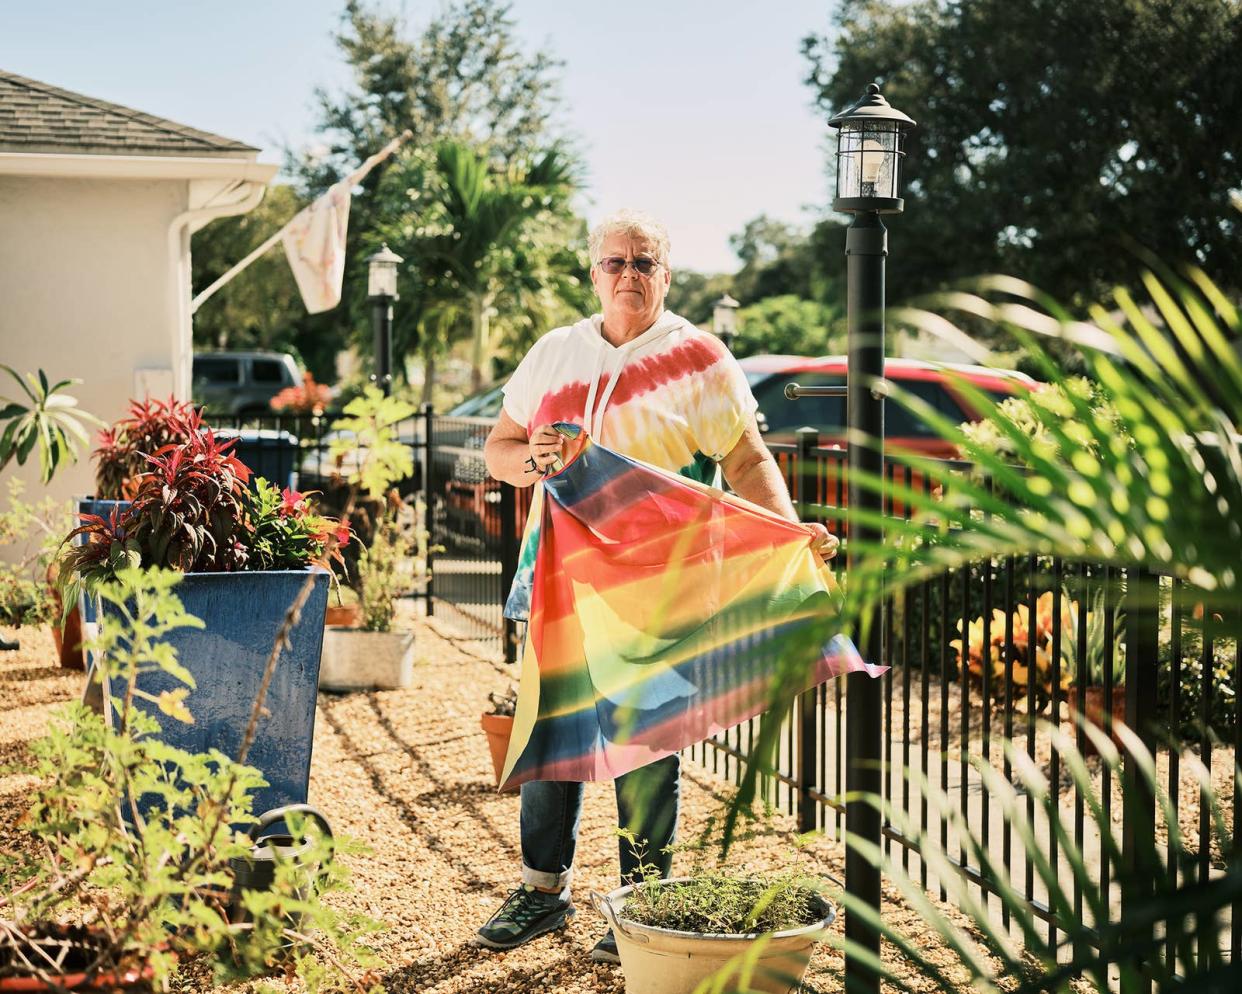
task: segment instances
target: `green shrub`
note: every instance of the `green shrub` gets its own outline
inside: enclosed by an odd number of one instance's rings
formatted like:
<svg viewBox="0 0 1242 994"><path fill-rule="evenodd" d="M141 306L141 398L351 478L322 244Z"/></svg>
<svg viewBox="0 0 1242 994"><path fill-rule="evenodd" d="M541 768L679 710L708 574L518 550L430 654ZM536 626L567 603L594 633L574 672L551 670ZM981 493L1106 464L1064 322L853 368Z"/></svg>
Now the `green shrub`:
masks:
<svg viewBox="0 0 1242 994"><path fill-rule="evenodd" d="M784 874L739 878L720 872L709 872L684 881L646 880L637 884L623 911L624 918L640 924L679 931L707 934L737 934L773 932L810 925L823 918L814 899L817 892L814 882L799 874Z"/></svg>

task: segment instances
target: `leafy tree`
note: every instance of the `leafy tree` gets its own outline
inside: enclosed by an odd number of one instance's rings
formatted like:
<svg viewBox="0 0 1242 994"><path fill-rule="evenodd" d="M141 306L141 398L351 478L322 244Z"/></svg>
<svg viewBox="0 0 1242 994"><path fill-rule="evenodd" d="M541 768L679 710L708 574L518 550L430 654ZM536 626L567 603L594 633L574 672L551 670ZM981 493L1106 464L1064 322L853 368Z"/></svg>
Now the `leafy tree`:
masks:
<svg viewBox="0 0 1242 994"><path fill-rule="evenodd" d="M1100 0L1094 3L922 0L904 5L873 0L841 0L834 36L805 38L809 85L826 114L857 100L867 83L879 78L887 98L919 121L907 144L905 214L888 222L902 248L890 257L890 280L902 295L924 292L981 272L1023 272L1031 282L1072 306L1096 298L1118 281L1137 287L1142 271L1132 247L1139 244L1162 258L1197 263L1229 280L1222 289L1237 292L1242 263L1238 216L1228 209L1230 192L1242 188L1242 134L1236 126L1236 108L1242 99L1242 5L1235 0Z"/></svg>
<svg viewBox="0 0 1242 994"><path fill-rule="evenodd" d="M744 306L767 297L783 295L810 296L810 275L812 260L805 233L787 223L761 215L746 223L742 231L730 237L729 244L743 264L733 281L733 293Z"/></svg>
<svg viewBox="0 0 1242 994"><path fill-rule="evenodd" d="M551 328L571 323L597 309L593 286L590 281L586 223L582 218L565 214L555 214L530 221L523 238L507 247L501 270L505 277L494 303L497 312L493 324L493 359L506 370L512 369L541 334Z"/></svg>
<svg viewBox="0 0 1242 994"><path fill-rule="evenodd" d="M458 142L443 142L430 156L420 150L402 157L388 173L374 200L382 219L374 234L405 259L404 274L410 300L401 336L407 347L411 340L424 342L424 357L465 328L469 329L475 389L490 377L490 365L498 337L493 321L527 339L550 327L550 318L563 310L558 304L580 304L585 266L584 254L566 248L575 220L568 203L576 185L572 164L556 148L504 169L493 169L482 155Z"/></svg>
<svg viewBox="0 0 1242 994"><path fill-rule="evenodd" d="M734 276L725 274L706 274L686 269L678 269L674 264L671 284L665 302L667 308L698 326L705 329L710 327L715 302L727 293L732 293Z"/></svg>
<svg viewBox="0 0 1242 994"><path fill-rule="evenodd" d="M490 164L531 160L556 143L553 119L559 104L556 60L542 51L527 53L518 42L510 3L499 0L458 0L447 5L415 35L408 36L402 18L351 0L346 5L336 43L353 73L353 85L342 93L317 92L320 126L327 148L290 155L288 165L305 197L319 194L394 137L409 129L412 134L406 149L432 149L442 140L465 142L478 149ZM307 331L337 343L352 340L369 344L369 313L365 298L365 246L386 217L374 199L387 171L399 165L395 159L381 164L364 180L351 205L344 306L324 316ZM407 343L416 341L416 329L454 328L459 318L442 309L435 320L424 314L411 315L398 330ZM403 297L401 312L413 305ZM570 158L562 146L559 158Z"/></svg>
<svg viewBox="0 0 1242 994"><path fill-rule="evenodd" d="M818 302L788 294L764 299L738 312L738 332L733 351L739 358L759 354L788 354L814 356L844 352L846 334L842 313Z"/></svg>

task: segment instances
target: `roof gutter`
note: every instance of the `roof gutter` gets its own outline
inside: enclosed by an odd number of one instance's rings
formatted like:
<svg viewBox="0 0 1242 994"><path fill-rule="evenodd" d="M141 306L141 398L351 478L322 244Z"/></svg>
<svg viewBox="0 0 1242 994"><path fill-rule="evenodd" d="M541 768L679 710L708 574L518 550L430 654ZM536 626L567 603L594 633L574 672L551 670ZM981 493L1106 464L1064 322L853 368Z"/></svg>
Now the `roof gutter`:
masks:
<svg viewBox="0 0 1242 994"><path fill-rule="evenodd" d="M253 158L155 155L108 155L49 153L0 152L0 175L13 175L78 178L147 179L238 179L267 184L280 168L276 165L256 162Z"/></svg>
<svg viewBox="0 0 1242 994"><path fill-rule="evenodd" d="M176 295L176 319L172 327L172 356L176 357L177 367L173 369L173 393L179 399L189 399L191 391L192 336L192 276L190 242L192 234L216 218L247 213L259 204L266 190L268 181L278 167L249 163L263 171L254 178L236 178L221 185L189 182L189 208L173 218L168 228L169 253L177 272L173 284Z"/></svg>

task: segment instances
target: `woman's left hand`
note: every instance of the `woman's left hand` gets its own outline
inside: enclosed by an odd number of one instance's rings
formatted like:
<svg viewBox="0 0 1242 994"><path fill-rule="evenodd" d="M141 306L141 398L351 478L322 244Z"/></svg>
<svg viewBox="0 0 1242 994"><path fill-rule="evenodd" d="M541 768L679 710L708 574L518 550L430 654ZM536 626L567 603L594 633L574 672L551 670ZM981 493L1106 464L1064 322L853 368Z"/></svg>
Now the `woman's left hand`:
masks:
<svg viewBox="0 0 1242 994"><path fill-rule="evenodd" d="M825 526L817 522L803 523L812 532L811 547L824 561L831 560L837 555L840 543L838 537L829 532Z"/></svg>

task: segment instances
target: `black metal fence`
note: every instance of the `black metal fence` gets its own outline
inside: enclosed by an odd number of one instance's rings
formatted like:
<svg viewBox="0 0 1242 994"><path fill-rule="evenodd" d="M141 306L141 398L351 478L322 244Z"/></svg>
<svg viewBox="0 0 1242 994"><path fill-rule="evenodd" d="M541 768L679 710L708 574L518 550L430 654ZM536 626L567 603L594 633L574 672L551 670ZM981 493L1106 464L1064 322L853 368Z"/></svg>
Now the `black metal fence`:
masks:
<svg viewBox="0 0 1242 994"><path fill-rule="evenodd" d="M1242 736L1242 711L1237 706L1238 642L1219 636L1222 619L1201 607L1189 585L1149 573L1032 557L1012 557L946 573L887 600L881 613L885 664L882 711L859 719L882 724L886 769L882 787L887 800L935 836L990 908L996 906L988 872L973 859L952 818L928 796L937 792L954 799L957 815L1032 904L1054 942L1063 925L1015 827L988 795L972 756L1013 780L1012 758L1001 746L1007 739L1044 773L1105 900L1105 917L1112 918L1140 894L1122 893L1094 823L1041 718L1063 724L1085 754L1090 744L1072 714L1086 715L1107 731L1115 720L1143 733L1168 793L1171 813L1166 817L1131 764L1117 784L1108 766L1091 759L1092 788L1130 859L1167 837L1173 820L1196 857L1193 867L1168 865L1169 873L1205 881L1238 855L1230 837L1242 806L1233 775ZM416 450L416 476L406 485L422 497L434 552L426 610L451 620L466 637L511 662L516 658L517 634L501 615L532 493L497 483L486 474L481 449L491 420L442 417L426 409L398 432ZM759 717L688 750L691 758L726 779L740 780L764 719L783 721L775 769L762 779L766 801L796 816L802 829L842 832L847 695L840 679L803 694L789 716ZM795 444L770 446L804 518L822 520L840 534L846 490L846 452L820 447L812 431ZM275 420L263 427L294 434L302 489L333 490L325 419ZM1059 868L1077 920L1101 927L1050 826L1040 821L1034 797L1027 797L1027 815L1046 858ZM892 823L883 826L883 843L925 887L944 892L914 842ZM1214 827L1189 761L1202 762L1225 803L1225 830ZM1242 909L1235 907L1224 933L1233 959L1242 959ZM890 464L890 478L930 491L930 484ZM888 499L887 513L906 516L910 509Z"/></svg>

